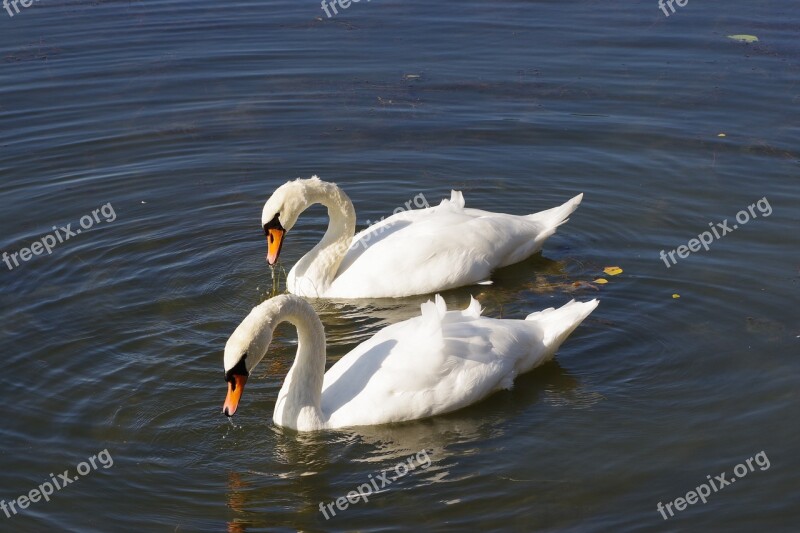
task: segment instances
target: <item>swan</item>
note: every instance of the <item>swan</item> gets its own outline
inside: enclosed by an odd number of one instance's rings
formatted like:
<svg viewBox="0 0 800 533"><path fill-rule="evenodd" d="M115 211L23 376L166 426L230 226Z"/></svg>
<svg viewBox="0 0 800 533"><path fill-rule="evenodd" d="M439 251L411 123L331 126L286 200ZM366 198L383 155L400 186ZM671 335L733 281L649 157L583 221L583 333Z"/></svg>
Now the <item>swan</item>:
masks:
<svg viewBox="0 0 800 533"><path fill-rule="evenodd" d="M273 414L274 424L300 431L308 431L383 424L419 419L453 411L477 402L497 390L511 388L514 379L551 359L563 341L598 305L598 300L583 302L572 301L557 309L551 308L530 314L525 320L495 319L481 316L482 309L474 298L464 311L448 311L441 295L421 305L421 315L386 327L345 355L326 372L326 340L322 323L309 302L295 295L284 294L266 301L254 308L236 329L227 342L224 351L224 368L228 391L223 407L223 414L231 418L236 411L248 378L267 352L275 328L282 322L289 322L296 327L298 338L297 354L278 395Z"/></svg>
<svg viewBox="0 0 800 533"><path fill-rule="evenodd" d="M438 206L399 212L355 234L356 216L352 201L338 186L314 177L287 182L278 188L266 202L262 212L262 226L267 239L267 261L272 267L278 260L286 233L293 228L300 214L310 206L318 203L327 207L330 221L322 240L291 269L286 280L288 292L311 298L363 298L402 297L431 293L472 284L487 283L492 270L522 261L540 250L543 244L579 205L584 195L580 194L558 207L530 215L519 216L466 208L463 195L456 190Z"/></svg>

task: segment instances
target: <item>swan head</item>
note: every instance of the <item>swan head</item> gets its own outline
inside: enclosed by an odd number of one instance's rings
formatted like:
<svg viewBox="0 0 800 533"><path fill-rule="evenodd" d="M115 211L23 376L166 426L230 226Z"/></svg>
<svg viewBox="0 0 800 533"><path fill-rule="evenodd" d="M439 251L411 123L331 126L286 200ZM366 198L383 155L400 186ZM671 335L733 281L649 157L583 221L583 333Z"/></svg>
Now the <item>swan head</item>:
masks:
<svg viewBox="0 0 800 533"><path fill-rule="evenodd" d="M311 193L319 189L323 183L316 175L309 179L297 179L286 183L277 189L264 205L261 222L267 239L267 262L273 266L278 260L285 234L294 226L300 214L314 202Z"/></svg>
<svg viewBox="0 0 800 533"><path fill-rule="evenodd" d="M225 379L228 385L228 390L222 413L231 418L236 411L249 375L265 356L272 339L273 325L270 316L265 307L269 301L256 307L251 312L237 328L226 343L224 354L224 365Z"/></svg>

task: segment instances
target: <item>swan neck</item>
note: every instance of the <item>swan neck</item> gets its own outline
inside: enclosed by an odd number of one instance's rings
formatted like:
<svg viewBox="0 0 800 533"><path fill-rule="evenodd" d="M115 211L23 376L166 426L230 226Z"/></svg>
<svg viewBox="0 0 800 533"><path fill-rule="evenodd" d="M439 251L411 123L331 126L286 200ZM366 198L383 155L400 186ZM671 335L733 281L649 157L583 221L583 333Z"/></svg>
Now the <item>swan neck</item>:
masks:
<svg viewBox="0 0 800 533"><path fill-rule="evenodd" d="M277 424L303 430L320 429L324 423L321 407L321 398L326 362L326 345L324 329L320 320L309 304L305 302L300 305L290 302L282 307L274 323L288 322L296 327L298 338L298 344L295 359L285 379L275 407L274 418Z"/></svg>
<svg viewBox="0 0 800 533"><path fill-rule="evenodd" d="M309 206L319 202L327 208L329 219L328 227L321 241L293 267L295 281L304 283L299 293L308 296L323 296L325 291L330 287L351 244L355 233L356 215L352 202L346 194L335 184L319 181L312 186L308 198Z"/></svg>

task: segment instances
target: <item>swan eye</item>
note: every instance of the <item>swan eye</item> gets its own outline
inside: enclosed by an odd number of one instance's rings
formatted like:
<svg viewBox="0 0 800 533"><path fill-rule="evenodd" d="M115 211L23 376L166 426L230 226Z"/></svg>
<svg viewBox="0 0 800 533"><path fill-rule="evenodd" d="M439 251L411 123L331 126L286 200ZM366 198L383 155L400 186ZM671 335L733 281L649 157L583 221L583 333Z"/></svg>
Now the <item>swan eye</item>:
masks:
<svg viewBox="0 0 800 533"><path fill-rule="evenodd" d="M225 381L228 382L235 383L234 375L238 375L249 376L245 361L247 357L247 351L242 356L238 363L232 368L225 373Z"/></svg>
<svg viewBox="0 0 800 533"><path fill-rule="evenodd" d="M284 229L281 223L279 218L280 216L280 212L277 212L270 222L266 223L263 227L265 234L269 238L271 229L278 229L284 231Z"/></svg>

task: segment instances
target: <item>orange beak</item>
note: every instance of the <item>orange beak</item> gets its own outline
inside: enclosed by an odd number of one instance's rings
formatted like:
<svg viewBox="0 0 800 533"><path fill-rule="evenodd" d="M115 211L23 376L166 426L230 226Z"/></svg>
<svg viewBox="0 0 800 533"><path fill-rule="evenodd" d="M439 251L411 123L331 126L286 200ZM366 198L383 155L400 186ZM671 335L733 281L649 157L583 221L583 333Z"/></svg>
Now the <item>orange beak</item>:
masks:
<svg viewBox="0 0 800 533"><path fill-rule="evenodd" d="M274 265L278 260L282 245L285 232L285 230L281 228L272 228L267 230L267 261L270 265Z"/></svg>
<svg viewBox="0 0 800 533"><path fill-rule="evenodd" d="M228 391L223 408L223 412L226 416L231 417L235 414L247 380L247 376L233 373L232 380L228 382Z"/></svg>

